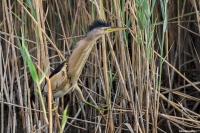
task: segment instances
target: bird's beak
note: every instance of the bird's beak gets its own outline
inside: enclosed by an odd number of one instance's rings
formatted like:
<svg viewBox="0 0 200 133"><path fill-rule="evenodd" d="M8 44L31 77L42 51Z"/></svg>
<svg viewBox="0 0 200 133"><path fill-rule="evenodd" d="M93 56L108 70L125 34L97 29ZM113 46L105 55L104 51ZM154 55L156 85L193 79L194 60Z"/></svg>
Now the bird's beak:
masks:
<svg viewBox="0 0 200 133"><path fill-rule="evenodd" d="M105 27L105 32L107 32L107 33L116 31L125 30L129 28L123 27L107 27L106 29Z"/></svg>

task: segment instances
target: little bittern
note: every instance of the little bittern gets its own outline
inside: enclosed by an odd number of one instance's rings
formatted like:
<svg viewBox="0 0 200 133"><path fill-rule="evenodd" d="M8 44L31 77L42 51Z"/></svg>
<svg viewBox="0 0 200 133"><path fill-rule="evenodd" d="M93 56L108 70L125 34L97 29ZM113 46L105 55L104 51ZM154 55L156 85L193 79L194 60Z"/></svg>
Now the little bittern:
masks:
<svg viewBox="0 0 200 133"><path fill-rule="evenodd" d="M69 59L68 66L67 65L66 60L62 63L53 71L49 77L51 84L52 93L54 98L58 98L63 96L68 93L70 93L74 90L77 92L78 96L83 102L92 106L99 110L98 106L93 105L89 103L85 100L79 87L77 84L77 82L79 78L83 68L95 43L99 38L107 33L113 32L115 31L124 30L128 28L118 27L112 27L107 23L101 20L95 20L89 27L86 35L83 39L78 42L72 54ZM48 90L47 85L45 85L43 90L45 94L46 92L47 94Z"/></svg>

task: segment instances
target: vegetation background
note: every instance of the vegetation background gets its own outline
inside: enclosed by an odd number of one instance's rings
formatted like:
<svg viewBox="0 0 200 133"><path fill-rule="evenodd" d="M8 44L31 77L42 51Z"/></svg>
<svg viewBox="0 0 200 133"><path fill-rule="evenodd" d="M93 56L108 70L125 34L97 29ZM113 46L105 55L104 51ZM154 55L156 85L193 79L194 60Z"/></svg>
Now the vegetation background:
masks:
<svg viewBox="0 0 200 133"><path fill-rule="evenodd" d="M0 0L0 8L0 99L0 133L20 132L58 132L63 127L63 132L124 132L139 132L154 133L158 132L173 133L181 131L200 131L200 91L199 87L200 81L200 14L199 16L200 2L196 0L105 0ZM59 99L57 111L61 115L68 103L67 118L63 115L63 121L59 119L55 112L45 98L41 101L42 96L38 93L44 85L44 78L42 71L48 70L47 75L63 61L68 59L77 41L84 37L87 31L87 27L96 19L101 19L110 22L112 27L128 27L131 29L121 32L113 33L105 36L105 39L99 39L93 49L83 71L79 81L84 96L89 102L108 109L104 111L104 116L109 119L105 121L99 113L94 109L87 105L81 105L74 92ZM111 104L105 104L107 100Z"/></svg>

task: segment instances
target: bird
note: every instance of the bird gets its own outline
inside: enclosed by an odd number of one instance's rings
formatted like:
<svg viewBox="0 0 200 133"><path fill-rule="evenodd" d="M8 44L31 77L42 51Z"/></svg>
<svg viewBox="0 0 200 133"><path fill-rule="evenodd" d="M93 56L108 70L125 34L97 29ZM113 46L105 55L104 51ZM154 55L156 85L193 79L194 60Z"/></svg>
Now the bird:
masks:
<svg viewBox="0 0 200 133"><path fill-rule="evenodd" d="M123 27L111 27L109 23L104 21L105 20L95 20L88 28L87 32L84 38L77 42L76 46L73 51L70 57L68 63L66 60L59 65L50 75L49 78L51 85L52 94L54 98L58 98L75 91L79 99L85 103L95 108L99 111L101 111L101 109L96 105L94 105L86 101L79 86L78 86L77 82L79 78L93 47L96 41L101 37L106 34L111 32L123 30L127 29L129 28ZM48 88L46 83L43 88L44 95L48 93Z"/></svg>

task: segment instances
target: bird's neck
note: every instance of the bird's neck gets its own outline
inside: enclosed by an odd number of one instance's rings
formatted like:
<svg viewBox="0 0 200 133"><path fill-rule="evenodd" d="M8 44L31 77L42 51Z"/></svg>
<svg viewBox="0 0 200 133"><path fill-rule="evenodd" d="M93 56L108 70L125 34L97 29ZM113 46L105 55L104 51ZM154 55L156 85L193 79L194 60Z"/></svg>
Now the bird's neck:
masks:
<svg viewBox="0 0 200 133"><path fill-rule="evenodd" d="M92 39L88 40L90 39L86 38L84 39L79 41L77 44L77 45L69 59L69 66L68 73L71 78L71 80L73 84L76 83L79 77L86 62L93 47L96 41L99 37Z"/></svg>

